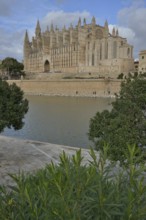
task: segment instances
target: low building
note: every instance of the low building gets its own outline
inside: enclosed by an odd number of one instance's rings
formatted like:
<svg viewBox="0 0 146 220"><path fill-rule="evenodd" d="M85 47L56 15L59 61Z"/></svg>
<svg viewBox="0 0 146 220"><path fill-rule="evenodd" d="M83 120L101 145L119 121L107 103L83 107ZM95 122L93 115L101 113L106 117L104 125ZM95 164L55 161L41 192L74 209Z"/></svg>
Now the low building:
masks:
<svg viewBox="0 0 146 220"><path fill-rule="evenodd" d="M135 61L134 62L134 72L137 72L138 74L139 68L139 61L137 60Z"/></svg>
<svg viewBox="0 0 146 220"><path fill-rule="evenodd" d="M142 50L141 52L140 50L139 57L139 73L146 73L146 50Z"/></svg>

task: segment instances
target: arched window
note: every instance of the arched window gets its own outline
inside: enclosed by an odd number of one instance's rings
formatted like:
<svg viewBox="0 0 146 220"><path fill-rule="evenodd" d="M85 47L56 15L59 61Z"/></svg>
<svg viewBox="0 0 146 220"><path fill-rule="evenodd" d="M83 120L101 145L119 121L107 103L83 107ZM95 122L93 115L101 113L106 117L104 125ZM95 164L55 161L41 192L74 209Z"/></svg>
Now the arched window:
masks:
<svg viewBox="0 0 146 220"><path fill-rule="evenodd" d="M87 63L88 61L88 67L90 62L89 57L89 53L87 59L88 59Z"/></svg>
<svg viewBox="0 0 146 220"><path fill-rule="evenodd" d="M50 70L50 64L48 60L46 60L44 64L44 72L49 72Z"/></svg>
<svg viewBox="0 0 146 220"><path fill-rule="evenodd" d="M105 49L105 59L108 59L108 44L107 42Z"/></svg>
<svg viewBox="0 0 146 220"><path fill-rule="evenodd" d="M113 46L113 58L117 58L117 43L118 42L114 41Z"/></svg>
<svg viewBox="0 0 146 220"><path fill-rule="evenodd" d="M100 60L102 60L102 42L100 45Z"/></svg>
<svg viewBox="0 0 146 220"><path fill-rule="evenodd" d="M92 54L92 66L94 66L94 54Z"/></svg>
<svg viewBox="0 0 146 220"><path fill-rule="evenodd" d="M130 48L128 48L127 50L127 54L129 57L130 53Z"/></svg>

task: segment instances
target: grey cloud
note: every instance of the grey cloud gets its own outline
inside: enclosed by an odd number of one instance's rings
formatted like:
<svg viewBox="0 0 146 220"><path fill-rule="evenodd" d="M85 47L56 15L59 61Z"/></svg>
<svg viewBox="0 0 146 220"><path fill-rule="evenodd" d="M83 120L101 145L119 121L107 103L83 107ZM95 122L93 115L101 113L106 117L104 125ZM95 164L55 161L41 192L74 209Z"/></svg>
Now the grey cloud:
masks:
<svg viewBox="0 0 146 220"><path fill-rule="evenodd" d="M125 27L130 30L133 34L133 37L129 39L130 43L134 45L134 49L135 57L138 57L139 50L146 49L146 38L145 40L146 32L145 24L146 22L146 9L143 4L145 2L143 1L139 1L139 4L138 2L134 0L132 5L129 7L122 9L118 14L119 26L124 27ZM125 33L126 37L128 38L128 33Z"/></svg>
<svg viewBox="0 0 146 220"><path fill-rule="evenodd" d="M144 1L146 0L121 0L122 3L124 7L128 7L132 5L132 7L137 7L135 8L139 7L143 7L145 3Z"/></svg>
<svg viewBox="0 0 146 220"><path fill-rule="evenodd" d="M8 56L11 57L13 57L19 60L22 60L23 43L24 33L24 31L18 31L10 35L10 34L5 31L5 30L1 28L0 31L0 49L1 47L0 54L0 59L3 59Z"/></svg>
<svg viewBox="0 0 146 220"><path fill-rule="evenodd" d="M13 5L15 2L15 0L0 0L0 16L5 16L3 17L8 16L11 14L11 10Z"/></svg>
<svg viewBox="0 0 146 220"><path fill-rule="evenodd" d="M85 11L81 12L77 11L78 12L72 12L68 13L61 10L59 11L52 11L50 12L42 19L41 24L43 29L45 29L47 26L48 24L50 27L51 23L53 23L55 27L56 25L60 28L62 28L65 24L67 28L72 22L73 25L77 25L77 24L79 17L83 20L83 18L86 18L88 23L89 22L91 21L91 16L89 12Z"/></svg>

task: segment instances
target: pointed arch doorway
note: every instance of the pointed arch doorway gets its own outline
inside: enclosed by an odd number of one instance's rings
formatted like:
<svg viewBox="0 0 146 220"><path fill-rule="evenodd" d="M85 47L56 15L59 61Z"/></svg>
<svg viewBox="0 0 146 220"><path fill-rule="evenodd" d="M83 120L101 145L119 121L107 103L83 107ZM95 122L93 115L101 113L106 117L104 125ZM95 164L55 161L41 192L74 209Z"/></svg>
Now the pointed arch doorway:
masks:
<svg viewBox="0 0 146 220"><path fill-rule="evenodd" d="M50 63L47 59L44 64L44 72L50 72Z"/></svg>

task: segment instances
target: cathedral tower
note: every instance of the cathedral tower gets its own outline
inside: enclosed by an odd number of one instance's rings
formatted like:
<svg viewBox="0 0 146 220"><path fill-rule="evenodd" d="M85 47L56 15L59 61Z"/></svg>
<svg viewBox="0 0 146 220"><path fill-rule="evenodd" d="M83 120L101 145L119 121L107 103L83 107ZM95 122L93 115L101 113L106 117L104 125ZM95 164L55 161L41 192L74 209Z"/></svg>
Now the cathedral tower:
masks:
<svg viewBox="0 0 146 220"><path fill-rule="evenodd" d="M109 30L108 23L106 19L104 26L105 30L105 37L108 38Z"/></svg>
<svg viewBox="0 0 146 220"><path fill-rule="evenodd" d="M26 31L24 41L24 57L28 57L31 52L31 45L30 44L28 34L26 29Z"/></svg>
<svg viewBox="0 0 146 220"><path fill-rule="evenodd" d="M38 19L35 31L36 38L40 37L41 35L41 30L39 21Z"/></svg>
<svg viewBox="0 0 146 220"><path fill-rule="evenodd" d="M29 57L29 56L31 52L31 43L30 45L28 34L26 29L26 31L24 41L23 52L24 50L24 63L25 71L27 71L26 67L27 68L28 67Z"/></svg>

